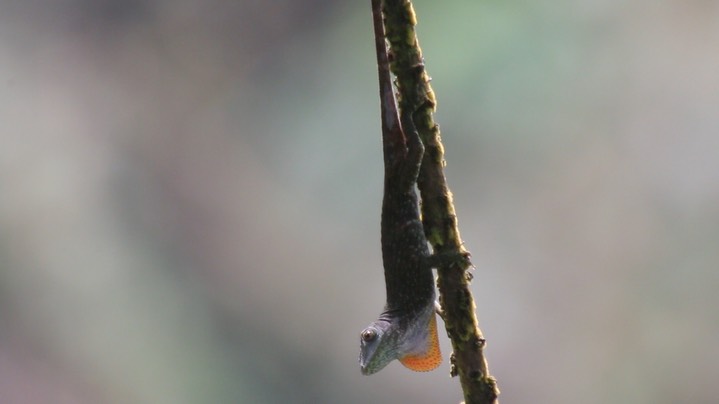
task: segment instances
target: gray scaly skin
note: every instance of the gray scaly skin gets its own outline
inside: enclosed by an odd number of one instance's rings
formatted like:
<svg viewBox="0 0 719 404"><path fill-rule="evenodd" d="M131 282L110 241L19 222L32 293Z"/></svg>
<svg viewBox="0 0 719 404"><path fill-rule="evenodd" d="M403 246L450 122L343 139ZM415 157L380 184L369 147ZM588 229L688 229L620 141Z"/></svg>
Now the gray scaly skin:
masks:
<svg viewBox="0 0 719 404"><path fill-rule="evenodd" d="M381 10L381 0L372 0L373 19L380 88L383 146L384 150L385 178L381 220L381 239L387 298L385 308L378 318L360 333L361 346L359 360L362 373L366 375L373 374L384 368L392 360L423 353L430 342L430 321L435 321L435 288L428 245L420 218L417 193L415 189L424 149L413 123L411 114L404 114L400 123L390 76ZM436 322L434 327L436 345Z"/></svg>

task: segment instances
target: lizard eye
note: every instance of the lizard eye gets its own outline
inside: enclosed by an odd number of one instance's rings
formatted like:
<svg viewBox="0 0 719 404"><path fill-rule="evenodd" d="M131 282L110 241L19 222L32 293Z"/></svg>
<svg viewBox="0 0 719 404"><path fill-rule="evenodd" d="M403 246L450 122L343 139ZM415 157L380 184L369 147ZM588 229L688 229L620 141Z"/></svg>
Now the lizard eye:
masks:
<svg viewBox="0 0 719 404"><path fill-rule="evenodd" d="M376 335L376 333L375 331L371 329L367 329L362 332L361 337L365 342L369 342L375 339Z"/></svg>

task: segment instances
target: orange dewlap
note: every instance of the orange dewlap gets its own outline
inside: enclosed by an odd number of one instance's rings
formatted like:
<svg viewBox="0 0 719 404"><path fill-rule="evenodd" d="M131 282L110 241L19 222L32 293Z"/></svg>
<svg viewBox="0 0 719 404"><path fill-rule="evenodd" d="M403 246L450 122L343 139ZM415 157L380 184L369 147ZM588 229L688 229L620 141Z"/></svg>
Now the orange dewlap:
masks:
<svg viewBox="0 0 719 404"><path fill-rule="evenodd" d="M424 372L434 370L441 364L442 360L438 339L436 315L432 315L428 325L429 327L429 334L427 350L423 354L415 355L408 355L398 359L406 367L414 371Z"/></svg>

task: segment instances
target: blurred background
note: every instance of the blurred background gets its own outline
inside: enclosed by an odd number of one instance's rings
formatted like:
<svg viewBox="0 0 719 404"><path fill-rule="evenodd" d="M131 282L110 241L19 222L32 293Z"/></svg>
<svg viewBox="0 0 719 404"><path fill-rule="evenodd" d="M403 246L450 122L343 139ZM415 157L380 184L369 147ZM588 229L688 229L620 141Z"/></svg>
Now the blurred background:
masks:
<svg viewBox="0 0 719 404"><path fill-rule="evenodd" d="M378 233L382 180L379 110L369 2L166 0L3 0L0 5L0 395L1 403L455 403L462 400L458 380L450 378L447 360L437 372L414 374L395 362L373 377L361 376L357 362L359 331L378 315L385 301ZM446 1L415 0L419 36L439 103L437 114L446 148L448 179L454 193L463 238L477 265L473 286L490 366L506 403L709 403L719 397L719 294L719 2L698 0ZM441 332L446 359L450 343Z"/></svg>

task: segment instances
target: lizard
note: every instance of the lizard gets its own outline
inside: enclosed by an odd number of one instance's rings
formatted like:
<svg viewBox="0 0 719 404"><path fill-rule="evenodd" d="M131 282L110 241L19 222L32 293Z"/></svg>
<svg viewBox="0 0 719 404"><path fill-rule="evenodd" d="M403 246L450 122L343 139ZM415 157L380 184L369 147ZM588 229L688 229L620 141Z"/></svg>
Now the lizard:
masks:
<svg viewBox="0 0 719 404"><path fill-rule="evenodd" d="M360 350L359 361L362 374L369 375L378 372L395 359L411 370L418 371L429 371L438 367L442 360L437 333L437 322L435 312L435 284L432 269L432 259L420 217L416 184L425 148L414 126L412 112L403 112L401 120L398 112L390 72L388 55L380 0L372 0L374 32L378 69L384 165L384 187L381 218L381 241L386 290L386 304L380 316L360 333Z"/></svg>

